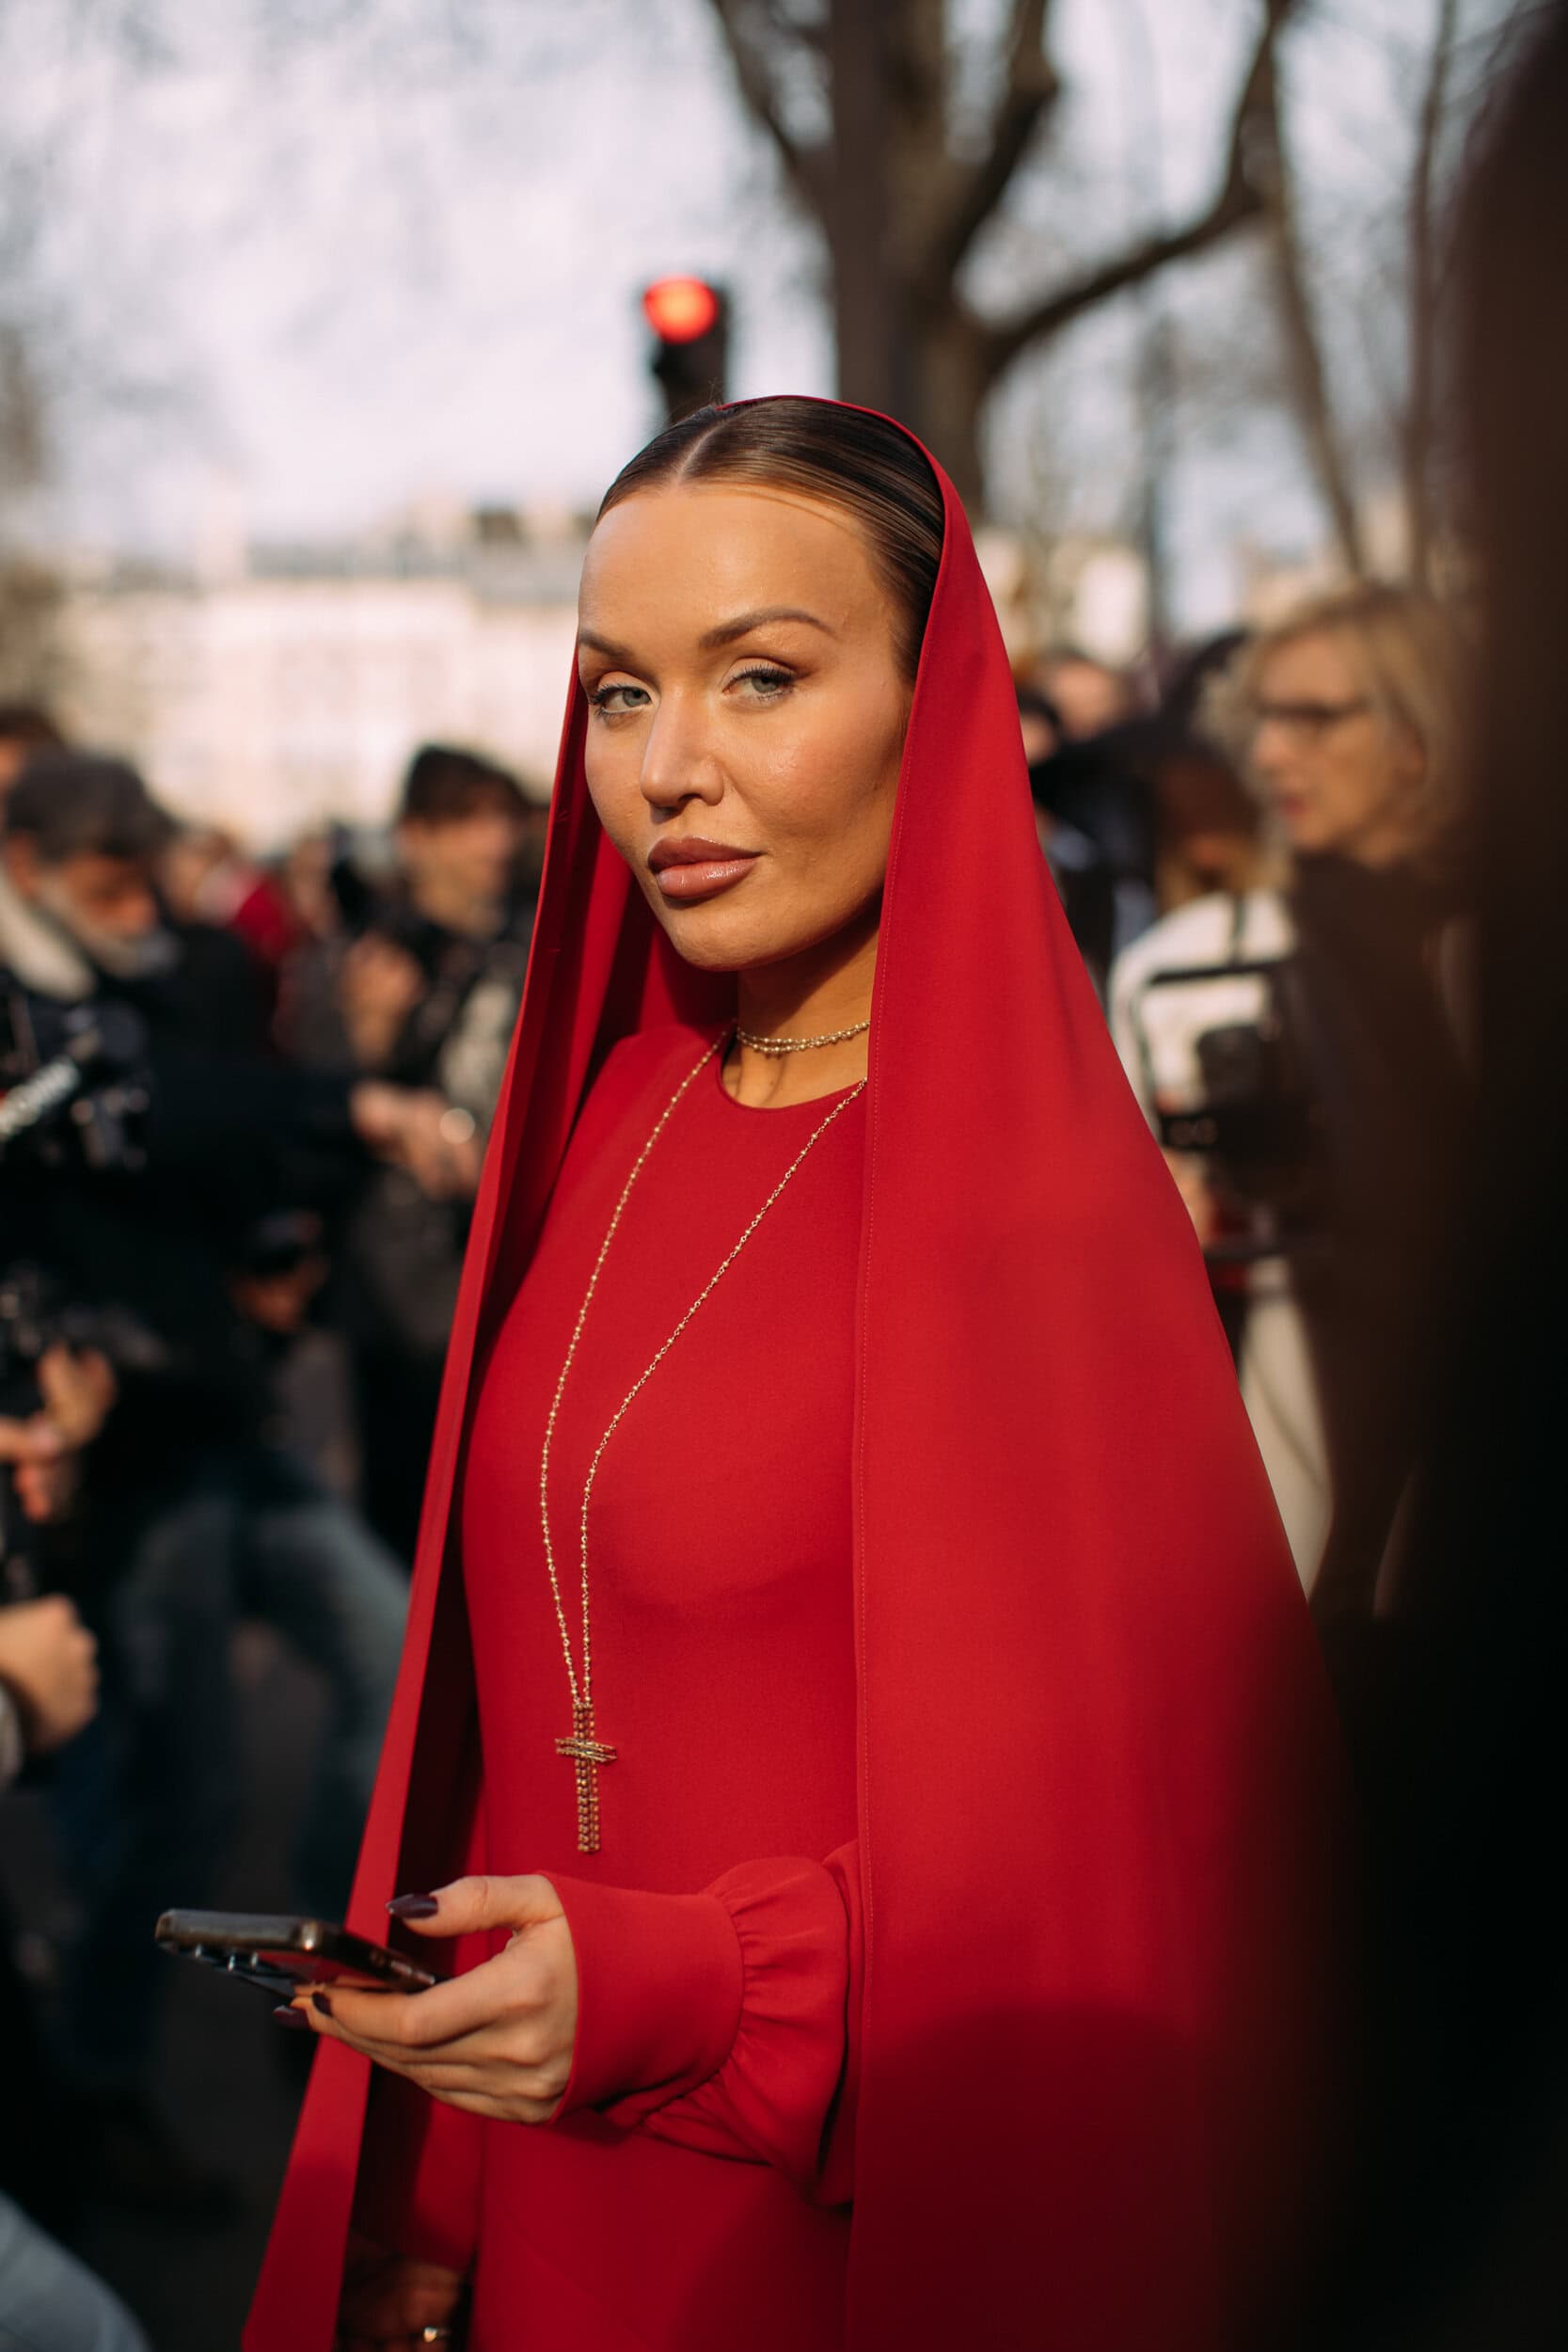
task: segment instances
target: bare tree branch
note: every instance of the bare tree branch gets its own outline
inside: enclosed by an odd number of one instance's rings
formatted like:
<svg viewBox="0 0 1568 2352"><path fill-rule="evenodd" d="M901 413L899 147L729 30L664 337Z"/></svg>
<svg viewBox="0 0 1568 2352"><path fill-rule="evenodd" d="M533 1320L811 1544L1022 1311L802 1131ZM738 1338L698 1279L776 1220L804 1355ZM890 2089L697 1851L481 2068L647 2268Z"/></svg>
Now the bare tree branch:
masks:
<svg viewBox="0 0 1568 2352"><path fill-rule="evenodd" d="M1269 246L1286 362L1287 394L1301 431L1308 464L1329 517L1340 559L1354 577L1365 574L1365 554L1354 496L1330 387L1303 246L1293 167L1284 135L1276 77L1269 75L1259 126L1267 140Z"/></svg>
<svg viewBox="0 0 1568 2352"><path fill-rule="evenodd" d="M1041 118L1061 96L1062 83L1044 43L1052 0L1014 0L1006 41L1006 72L984 152L970 166L953 165L944 191L941 212L917 272L925 289L938 294L951 282L977 234L996 208L1024 155Z"/></svg>
<svg viewBox="0 0 1568 2352"><path fill-rule="evenodd" d="M1433 429L1440 267L1433 213L1437 153L1443 127L1457 30L1457 0L1439 0L1419 119L1409 205L1409 389L1402 443L1402 463L1411 576L1423 584L1430 573L1432 531L1430 466Z"/></svg>
<svg viewBox="0 0 1568 2352"><path fill-rule="evenodd" d="M768 135L799 197L820 220L825 219L832 199L826 156L804 147L788 130L781 109L767 44L754 34L744 0L713 0L713 6L745 106ZM771 28L773 40L796 37L776 24Z"/></svg>
<svg viewBox="0 0 1568 2352"><path fill-rule="evenodd" d="M1266 0L1257 43L1231 117L1224 175L1209 205L1180 228L1148 234L1028 307L1012 320L997 323L985 330L985 365L988 381L1001 373L1029 344L1056 334L1085 313L1173 263L1199 253L1262 215L1269 196L1258 174L1259 134L1266 135L1273 101L1275 58L1279 36L1298 5L1298 0Z"/></svg>

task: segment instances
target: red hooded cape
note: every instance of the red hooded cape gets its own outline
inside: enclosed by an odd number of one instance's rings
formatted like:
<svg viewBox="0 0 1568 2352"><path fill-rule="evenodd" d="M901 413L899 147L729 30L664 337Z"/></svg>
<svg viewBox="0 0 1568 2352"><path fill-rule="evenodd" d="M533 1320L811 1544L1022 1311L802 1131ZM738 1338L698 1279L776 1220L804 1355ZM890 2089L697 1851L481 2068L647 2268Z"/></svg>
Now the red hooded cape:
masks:
<svg viewBox="0 0 1568 2352"><path fill-rule="evenodd" d="M952 2344L1211 2352L1248 2335L1260 2287L1305 2229L1327 2036L1339 1789L1337 1746L1303 1601L1243 1415L1188 1221L1124 1080L1037 846L1008 665L960 502L940 469L947 528L901 771L875 986L860 1283L854 1486L861 1856L866 1944L847 2330L854 2352ZM404 1660L349 1920L378 1938L392 1892L426 1882L434 1820L447 1820L473 1701L459 1577L446 1557L474 1359L525 1266L588 1083L616 1039L673 1018L708 1036L733 1009L733 989L679 964L591 810L584 779L585 701L573 683L525 1002L479 1198L434 1446ZM320 2050L246 2335L246 2352L329 2352L369 2069L330 2043Z"/></svg>

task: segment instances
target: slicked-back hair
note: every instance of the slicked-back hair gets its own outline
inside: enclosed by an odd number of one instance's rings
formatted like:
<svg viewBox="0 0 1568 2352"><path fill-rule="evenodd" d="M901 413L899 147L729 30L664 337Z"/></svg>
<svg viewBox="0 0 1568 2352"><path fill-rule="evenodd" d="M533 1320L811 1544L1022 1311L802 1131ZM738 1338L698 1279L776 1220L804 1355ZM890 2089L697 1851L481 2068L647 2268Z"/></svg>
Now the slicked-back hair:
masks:
<svg viewBox="0 0 1568 2352"><path fill-rule="evenodd" d="M604 497L599 518L636 494L686 483L766 487L795 492L837 509L857 527L879 580L894 601L898 616L894 644L903 675L913 683L944 540L942 493L927 460L905 433L879 417L824 402L780 395L727 406L708 406L661 432L620 471Z"/></svg>

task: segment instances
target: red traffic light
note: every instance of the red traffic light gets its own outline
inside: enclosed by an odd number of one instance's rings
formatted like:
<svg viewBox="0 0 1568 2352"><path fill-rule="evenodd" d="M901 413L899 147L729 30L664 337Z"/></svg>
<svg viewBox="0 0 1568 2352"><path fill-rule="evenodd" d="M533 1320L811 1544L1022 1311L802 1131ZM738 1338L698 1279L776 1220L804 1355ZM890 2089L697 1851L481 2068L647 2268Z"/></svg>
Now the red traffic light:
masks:
<svg viewBox="0 0 1568 2352"><path fill-rule="evenodd" d="M714 326L720 315L720 299L714 289L704 281L690 277L672 277L654 282L642 294L642 308L651 327L666 343L685 343L697 341Z"/></svg>

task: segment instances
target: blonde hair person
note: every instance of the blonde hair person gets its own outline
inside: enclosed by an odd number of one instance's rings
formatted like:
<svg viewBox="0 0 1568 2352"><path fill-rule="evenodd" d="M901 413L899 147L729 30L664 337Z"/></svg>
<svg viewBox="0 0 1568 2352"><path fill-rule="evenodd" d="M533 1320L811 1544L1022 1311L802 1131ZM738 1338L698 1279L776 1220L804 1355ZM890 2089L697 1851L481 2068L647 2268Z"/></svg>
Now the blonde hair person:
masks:
<svg viewBox="0 0 1568 2352"><path fill-rule="evenodd" d="M1375 867L1407 860L1424 866L1444 863L1459 827L1464 721L1465 639L1450 610L1428 595L1391 584L1361 584L1308 598L1248 642L1224 690L1231 725L1244 730L1247 767L1272 804L1288 845L1296 853L1334 852Z"/></svg>
<svg viewBox="0 0 1568 2352"><path fill-rule="evenodd" d="M1456 1038L1465 1035L1462 936L1451 894L1458 864L1465 642L1453 616L1432 597L1395 586L1363 585L1307 599L1244 646L1206 714L1233 746L1272 816L1285 864L1277 882L1258 867L1176 909L1117 961L1110 991L1113 1032L1150 1120L1209 1108L1205 1042L1245 1027L1278 1035L1284 987L1291 1059L1301 1064L1315 1106L1311 1225L1328 1219L1337 1273L1303 1276L1315 1242L1305 1231L1273 1255L1259 1228L1245 1276L1230 1262L1255 1214L1229 1195L1223 1156L1173 1152L1171 1163L1229 1306L1244 1397L1302 1576L1319 1609L1362 1608L1374 1583L1402 1481L1395 1462L1371 1467L1349 1443L1369 1379L1392 1374L1377 1348L1431 1249L1441 1203L1422 1172L1447 1126L1457 1081ZM1288 960L1289 977L1275 985L1244 966ZM1358 1492L1348 1493L1338 1461L1354 1462ZM1335 1571L1320 1589L1325 1549Z"/></svg>

